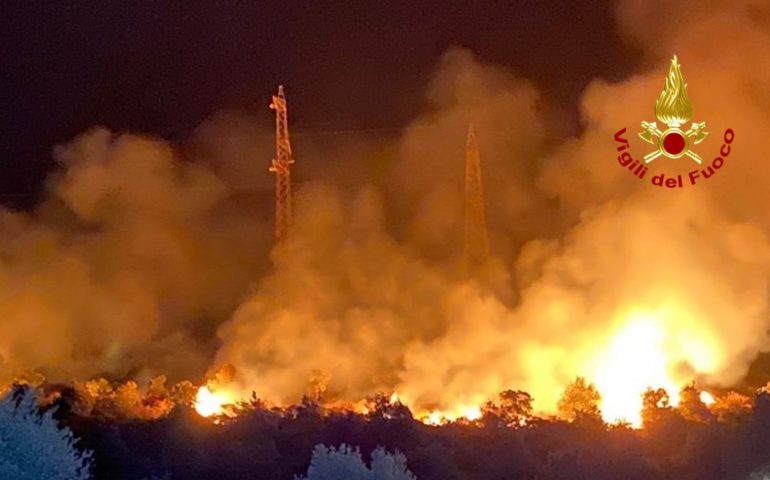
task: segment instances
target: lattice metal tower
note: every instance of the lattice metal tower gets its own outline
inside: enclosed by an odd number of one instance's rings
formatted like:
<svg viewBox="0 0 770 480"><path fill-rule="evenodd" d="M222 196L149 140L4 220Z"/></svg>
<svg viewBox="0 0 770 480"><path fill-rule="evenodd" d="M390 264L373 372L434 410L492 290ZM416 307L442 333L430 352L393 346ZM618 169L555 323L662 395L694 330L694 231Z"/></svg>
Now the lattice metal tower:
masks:
<svg viewBox="0 0 770 480"><path fill-rule="evenodd" d="M488 255L488 240L485 213L484 198L482 185L480 156L473 125L469 126L466 148L465 185L465 206L464 253L464 266L466 275L473 274L476 269L485 263Z"/></svg>
<svg viewBox="0 0 770 480"><path fill-rule="evenodd" d="M272 95L272 102L269 107L276 111L276 156L272 161L269 171L276 174L275 193L275 237L277 244L286 240L292 217L292 201L291 188L290 167L294 162L291 149L287 118L287 104L282 84L279 85L277 95Z"/></svg>

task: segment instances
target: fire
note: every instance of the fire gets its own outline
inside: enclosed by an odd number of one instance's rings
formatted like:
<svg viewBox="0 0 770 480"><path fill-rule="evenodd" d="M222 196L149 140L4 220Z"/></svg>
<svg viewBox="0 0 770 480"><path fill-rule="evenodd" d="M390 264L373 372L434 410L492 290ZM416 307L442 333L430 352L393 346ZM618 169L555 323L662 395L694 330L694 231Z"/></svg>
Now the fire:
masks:
<svg viewBox="0 0 770 480"><path fill-rule="evenodd" d="M462 409L462 417L472 421L480 419L482 415L481 409L477 406L472 406L470 407L466 407Z"/></svg>
<svg viewBox="0 0 770 480"><path fill-rule="evenodd" d="M420 421L428 425L440 425L453 422L464 419L464 420L473 421L480 419L483 415L480 406L459 406L448 410L435 410L421 414L416 416Z"/></svg>
<svg viewBox="0 0 770 480"><path fill-rule="evenodd" d="M670 406L677 406L680 401L680 390L693 380L693 373L706 374L713 372L722 360L718 340L710 330L698 322L698 314L679 299L661 305L655 310L630 307L617 317L614 328L608 330L607 335L597 335L584 352L576 358L579 369L590 383L594 384L601 397L599 408L606 423L626 422L638 428L642 422L643 393L650 388L667 390ZM401 403L414 412L414 417L427 425L438 425L460 421L473 422L483 417L482 407L487 399L481 393L467 398L440 402L440 406L424 408L399 393L391 392L388 398L392 404ZM194 403L196 411L203 417L235 414L227 408L240 398L233 390L222 387L222 383L231 380L231 371L229 375L220 375L221 379L199 388ZM369 414L366 401L340 398L323 405L329 411L351 411L363 414ZM714 398L709 392L701 392L700 397L706 405L714 404Z"/></svg>
<svg viewBox="0 0 770 480"><path fill-rule="evenodd" d="M225 406L235 403L236 399L232 393L224 390L213 390L209 385L205 385L199 388L194 403L194 408L202 417L209 417L217 415L222 415L226 413Z"/></svg>
<svg viewBox="0 0 770 480"><path fill-rule="evenodd" d="M705 391L701 391L699 395L700 400L706 405L709 406L714 404L716 400L714 396L710 393Z"/></svg>
<svg viewBox="0 0 770 480"><path fill-rule="evenodd" d="M713 366L717 353L706 332L698 331L678 308L658 311L637 311L631 314L610 339L609 344L596 360L596 366L591 377L602 397L601 409L604 420L609 423L625 421L636 427L641 427L642 394L649 388L664 388L669 395L671 406L679 404L679 391L690 379L676 377L673 372L678 363L685 361L699 371L707 371Z"/></svg>

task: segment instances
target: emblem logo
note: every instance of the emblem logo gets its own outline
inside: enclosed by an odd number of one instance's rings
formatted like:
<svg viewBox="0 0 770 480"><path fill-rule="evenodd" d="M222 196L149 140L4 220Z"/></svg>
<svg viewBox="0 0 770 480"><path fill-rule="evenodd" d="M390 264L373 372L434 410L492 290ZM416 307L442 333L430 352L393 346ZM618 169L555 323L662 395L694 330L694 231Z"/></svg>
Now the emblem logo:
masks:
<svg viewBox="0 0 770 480"><path fill-rule="evenodd" d="M722 145L714 159L705 163L702 157L691 148L700 143L710 134L706 131L706 121L692 122L688 128L686 127L692 116L692 105L688 97L686 84L676 55L673 55L663 89L655 105L655 122L642 121L638 137L657 148L640 159L634 158L629 140L626 136L627 130L624 126L614 134L618 165L640 180L648 179L651 185L668 189L676 189L710 180L725 165L727 157L730 155L735 135L733 128L728 128L724 131ZM686 156L699 165L695 170L686 171L689 167L680 162L657 162L654 167L647 165L662 156L671 159L679 159ZM653 173L647 178L647 173L652 167Z"/></svg>
<svg viewBox="0 0 770 480"><path fill-rule="evenodd" d="M693 122L685 132L682 128L692 118L692 107L687 94L687 87L676 55L673 55L664 88L655 104L655 118L667 127L663 132L657 127L657 122L641 122L642 131L638 134L640 138L649 143L657 146L657 150L644 156L645 163L649 163L662 155L668 158L677 159L686 155L698 164L702 164L703 159L691 149L691 145L696 145L703 141L708 135L706 131L706 122Z"/></svg>

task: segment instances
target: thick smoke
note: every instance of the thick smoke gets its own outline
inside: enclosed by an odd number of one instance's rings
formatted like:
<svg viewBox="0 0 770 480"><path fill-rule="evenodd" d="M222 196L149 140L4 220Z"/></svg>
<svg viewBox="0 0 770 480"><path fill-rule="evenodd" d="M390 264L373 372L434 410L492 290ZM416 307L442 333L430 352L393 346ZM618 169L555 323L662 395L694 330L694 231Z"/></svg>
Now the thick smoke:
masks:
<svg viewBox="0 0 770 480"><path fill-rule="evenodd" d="M767 347L769 250L765 187L770 171L763 163L769 144L759 133L767 121L767 32L754 18L768 8L755 4L738 6L725 18L725 6L698 4L699 16L685 15L695 4L619 4L618 14L630 40L651 45L646 71L616 85L598 81L587 88L583 103L585 133L552 152L540 136L546 132L536 109L537 93L531 86L493 67L479 65L465 51L448 52L427 94L435 110L414 122L406 134L382 203L371 201L371 190L346 201L329 190L305 190L294 240L279 254L275 269L220 333L225 343L217 361L232 361L245 376L244 383L280 400L297 399L315 368L329 372L328 396L354 398L380 390L395 391L414 406L429 408L476 404L508 387L531 391L539 408L551 412L564 385L577 375L586 375L606 391L620 381L632 391L662 379L676 382L659 386L672 388L692 379L716 385L738 381L757 352ZM734 152L719 175L691 189L669 192L640 181L616 164L613 133L626 126L636 155L647 153L635 134L640 120L650 119L672 52L680 55L697 119L708 119L711 138L699 147L708 161L715 157L727 127L737 131ZM468 121L473 121L480 136L495 269L479 282L463 282L454 274L461 246L462 198L462 134ZM384 219L395 213L402 229L397 248L386 232ZM659 8L668 8L677 25L657 25Z"/></svg>
<svg viewBox="0 0 770 480"><path fill-rule="evenodd" d="M269 227L260 225L253 216L228 206L227 185L207 169L179 161L165 142L93 129L55 152L62 167L49 181L50 197L33 214L2 213L2 320L2 372L6 379L24 369L41 371L55 381L100 374L141 376L167 372L174 377L192 374L206 368L212 348L213 323L226 316L259 269L252 249L269 245Z"/></svg>
<svg viewBox="0 0 770 480"><path fill-rule="evenodd" d="M95 129L55 152L62 168L49 181L50 197L32 214L3 212L0 228L1 342L3 376L34 369L58 379L104 374L134 378L156 373L195 377L226 363L235 366L237 387L275 402L297 401L317 378L327 378L324 395L329 399L357 400L377 392L397 392L408 404L423 409L476 405L508 388L530 391L540 411L552 411L565 384L582 374L607 391L609 382L626 382L631 390L666 377L725 385L739 380L756 354L767 347L770 213L766 207L770 144L763 131L770 121L770 51L767 2L624 2L616 7L621 30L647 54L639 74L615 85L598 80L587 88L581 105L585 129L578 139L553 141L538 108L538 88L503 69L479 63L468 50L449 50L442 60L427 91L429 109L392 142L346 136L344 142L296 136L296 215L289 242L271 250L272 180L265 168L273 147L269 120L221 113L204 124L181 154L161 141ZM646 154L646 145L635 137L640 120L653 120L653 108L672 53L679 55L697 120L706 120L711 136L697 148L708 162L716 155L727 127L737 132L732 153L718 174L698 186L669 191L638 180L617 164L613 134L625 126L635 156ZM474 280L461 276L465 136L469 122L475 126L480 144L492 258Z"/></svg>

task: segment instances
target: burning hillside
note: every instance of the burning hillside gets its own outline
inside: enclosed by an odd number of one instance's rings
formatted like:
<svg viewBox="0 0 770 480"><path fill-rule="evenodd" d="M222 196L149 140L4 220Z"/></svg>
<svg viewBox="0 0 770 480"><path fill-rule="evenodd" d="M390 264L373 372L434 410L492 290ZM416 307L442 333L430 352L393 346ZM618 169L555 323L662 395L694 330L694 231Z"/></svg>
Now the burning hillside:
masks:
<svg viewBox="0 0 770 480"><path fill-rule="evenodd" d="M733 392L716 394L716 399L690 385L678 392L678 405L666 391L649 389L643 396L642 430L633 430L627 425L602 425L598 403L600 397L594 386L580 378L567 387L558 405L560 419L534 416L531 395L521 391L505 391L471 415L450 420L449 413L431 412L419 418L395 396L377 395L352 406L305 397L301 403L281 407L253 398L226 405L227 391L207 385L195 390L187 381L167 389L161 377L140 388L132 382L115 386L101 379L69 387L45 385L41 399L60 421L82 438L78 448L94 452L93 472L97 478L144 478L151 476L178 478L249 478L256 469L264 479L291 478L308 470L309 455L323 444L338 445L343 442L355 442L366 456L377 445L406 455L404 462L421 479L470 478L570 478L591 473L601 478L662 479L674 471L682 478L716 478L741 479L767 471L770 396L763 388L752 397ZM29 398L18 391L0 402L5 415L9 398ZM310 470L321 468L313 457Z"/></svg>
<svg viewBox="0 0 770 480"><path fill-rule="evenodd" d="M473 478L475 457L458 446L451 432L515 447L522 478L551 478L610 446L620 464L642 448L651 460L640 470L652 474L693 467L688 455L716 450L744 466L736 470L746 474L762 465L761 429L767 427L770 336L770 211L768 207L770 98L769 6L762 2L627 1L615 5L619 34L641 51L635 73L612 81L593 79L581 97L579 134L556 138L544 109L541 86L458 47L445 52L426 87L425 108L406 125L379 136L363 130L298 130L289 143L291 87L272 96L273 117L222 111L210 117L183 143L97 126L58 146L40 203L26 210L0 209L0 384L39 386L41 406L64 405L62 418L83 427L85 443L114 445L108 427L144 430L170 424L216 451L217 432L252 428L279 442L260 444L259 459L272 468L288 444L311 451L302 436L338 443L353 435L370 452L375 446L364 430L409 451L422 472L443 478L431 461L450 449L465 478ZM678 132L690 118L707 119L710 132L734 132L735 143L718 176L687 189L654 188L616 165L617 153L658 145L648 176L659 165L701 168L691 162L723 148L718 135L706 136L704 122ZM592 438L591 451L555 445L560 431ZM676 153L697 142L699 154L665 157L666 135L673 133ZM618 148L610 139L620 129L637 132L641 121L646 130ZM302 457L272 476L302 474L309 459ZM660 432L667 428L694 443L670 446ZM393 439L379 420L395 420L404 438ZM182 447L165 437L168 454L174 457ZM654 114L668 129L645 122Z"/></svg>
<svg viewBox="0 0 770 480"><path fill-rule="evenodd" d="M197 386L186 380L169 386L164 376L153 378L144 386L132 381L114 383L102 378L68 384L49 384L39 377L32 379L18 378L11 387L5 389L4 395L19 389L31 388L39 390L38 401L44 409L57 404L66 405L65 410L79 417L121 422L160 420L170 415L177 409L194 409L199 416L220 423L224 421L238 421L239 417L254 409L263 409L288 415L300 405L311 406L326 415L341 414L370 415L376 412L397 411L427 425L443 425L455 423L477 425L490 415L507 419L505 423L512 427L522 427L533 421L558 419L571 422L581 418L590 418L609 427L621 425L637 429L642 427L645 416L660 408L674 408L687 419L701 421L712 420L722 422L745 416L751 412L752 396L766 393L770 384L748 395L726 390L715 392L700 390L693 384L688 384L677 390L646 387L638 398L620 397L607 399L597 386L580 377L569 383L560 395L555 415L543 415L534 410L532 397L528 392L507 390L476 404L456 404L444 409L428 409L410 404L397 393L380 393L355 401L327 400L325 386L312 382L298 404L277 404L261 399L254 391L248 396L240 395L233 386L233 368L227 365L203 385ZM693 411L702 411L702 417L690 418ZM616 390L623 394L631 388ZM617 400L626 399L626 404Z"/></svg>

